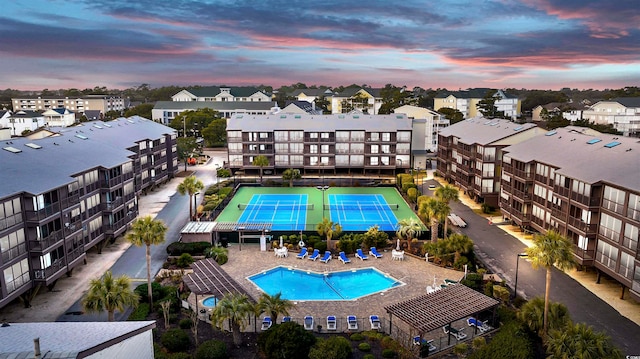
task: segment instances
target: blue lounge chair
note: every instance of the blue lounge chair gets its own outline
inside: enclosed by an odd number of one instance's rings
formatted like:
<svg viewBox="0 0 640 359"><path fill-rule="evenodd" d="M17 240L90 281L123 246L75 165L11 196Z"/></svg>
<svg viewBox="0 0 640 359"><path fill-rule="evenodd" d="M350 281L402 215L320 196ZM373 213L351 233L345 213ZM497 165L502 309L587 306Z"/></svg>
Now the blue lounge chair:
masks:
<svg viewBox="0 0 640 359"><path fill-rule="evenodd" d="M350 316L347 316L348 329L351 330L357 330L358 328L357 317L353 315L348 315Z"/></svg>
<svg viewBox="0 0 640 359"><path fill-rule="evenodd" d="M327 251L325 251L324 255L320 260L321 262L328 263L331 259L331 252Z"/></svg>
<svg viewBox="0 0 640 359"><path fill-rule="evenodd" d="M469 327L473 327L477 328L480 333L483 333L492 329L487 323L486 321L481 321L473 317L469 317L467 320L467 323Z"/></svg>
<svg viewBox="0 0 640 359"><path fill-rule="evenodd" d="M282 319L282 323L292 322L291 321L292 318L289 316L284 316Z"/></svg>
<svg viewBox="0 0 640 359"><path fill-rule="evenodd" d="M368 256L363 253L362 250L363 249L358 248L356 252L356 257L362 260L367 260L368 258Z"/></svg>
<svg viewBox="0 0 640 359"><path fill-rule="evenodd" d="M348 259L343 251L342 250L339 254L339 258L344 264L349 263L350 263L350 259Z"/></svg>
<svg viewBox="0 0 640 359"><path fill-rule="evenodd" d="M314 261L320 257L319 251L318 249L314 249L313 253L308 257L309 260L313 260Z"/></svg>
<svg viewBox="0 0 640 359"><path fill-rule="evenodd" d="M381 328L381 323L379 317L376 315L370 315L369 319L372 331L373 330L380 330Z"/></svg>
<svg viewBox="0 0 640 359"><path fill-rule="evenodd" d="M433 339L429 340L423 339L419 336L417 336L413 338L413 344L416 345L428 345L429 349L429 352L433 352L437 350L437 348L433 343L434 340Z"/></svg>
<svg viewBox="0 0 640 359"><path fill-rule="evenodd" d="M383 255L378 253L376 248L375 247L371 247L369 253L372 256L377 259L378 258L382 258L383 256Z"/></svg>
<svg viewBox="0 0 640 359"><path fill-rule="evenodd" d="M331 316L327 316L327 330L332 330L332 331L337 329L337 324L336 317L332 315Z"/></svg>
<svg viewBox="0 0 640 359"><path fill-rule="evenodd" d="M262 322L261 330L263 330L263 331L268 329L272 326L273 322L271 318L269 316L265 316Z"/></svg>
<svg viewBox="0 0 640 359"><path fill-rule="evenodd" d="M313 330L313 326L314 322L313 316L305 316L304 319L304 329L307 330Z"/></svg>
<svg viewBox="0 0 640 359"><path fill-rule="evenodd" d="M301 251L296 257L299 259L303 259L308 255L307 250L306 246L305 248L304 246Z"/></svg>

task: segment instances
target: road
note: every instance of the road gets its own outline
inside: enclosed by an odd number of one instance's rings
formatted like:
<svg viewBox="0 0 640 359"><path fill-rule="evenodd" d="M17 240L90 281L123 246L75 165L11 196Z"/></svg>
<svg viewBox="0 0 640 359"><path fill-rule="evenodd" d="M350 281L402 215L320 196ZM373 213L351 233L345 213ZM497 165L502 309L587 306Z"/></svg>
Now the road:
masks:
<svg viewBox="0 0 640 359"><path fill-rule="evenodd" d="M574 322L582 322L592 326L595 330L606 332L625 355L640 355L640 326L622 315L567 274L554 268L552 274L550 295L551 301L560 302L566 305ZM451 203L452 212L463 218L467 223L467 228L460 228L454 227L456 231L469 236L474 242L474 250L477 256L487 267L491 273L499 274L512 289L515 284L517 254L524 251L525 246L521 241L494 225L490 225L486 219L476 214L473 210L461 203ZM530 299L537 296L544 296L546 271L544 269L534 270L530 264L524 258L520 258L518 269L518 294L525 299ZM423 193L434 192L425 189L428 184L434 183L438 186L437 181L429 180L423 186Z"/></svg>

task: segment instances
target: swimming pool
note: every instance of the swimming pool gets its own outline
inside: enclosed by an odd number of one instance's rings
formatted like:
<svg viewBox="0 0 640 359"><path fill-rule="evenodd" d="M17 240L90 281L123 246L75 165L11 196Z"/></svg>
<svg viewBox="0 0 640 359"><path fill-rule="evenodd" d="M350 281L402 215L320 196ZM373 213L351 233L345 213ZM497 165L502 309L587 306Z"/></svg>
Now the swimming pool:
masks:
<svg viewBox="0 0 640 359"><path fill-rule="evenodd" d="M391 289L403 285L403 283L373 268L365 268L346 271L320 273L279 266L247 278L263 291L271 295L281 292L281 297L290 300L352 300L375 293Z"/></svg>
<svg viewBox="0 0 640 359"><path fill-rule="evenodd" d="M217 303L217 298L214 296L209 296L202 301L203 306L208 307L215 307Z"/></svg>

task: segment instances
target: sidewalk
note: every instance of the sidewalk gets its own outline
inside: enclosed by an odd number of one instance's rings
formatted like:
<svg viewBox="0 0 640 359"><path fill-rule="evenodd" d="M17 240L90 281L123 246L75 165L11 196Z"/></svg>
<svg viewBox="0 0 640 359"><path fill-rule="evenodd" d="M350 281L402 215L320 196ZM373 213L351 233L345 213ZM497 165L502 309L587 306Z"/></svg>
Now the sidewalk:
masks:
<svg viewBox="0 0 640 359"><path fill-rule="evenodd" d="M624 300L620 299L621 289L620 284L614 280L609 280L602 276L600 284L596 284L597 274L592 270L580 271L573 269L565 273L575 280L588 290L611 306L623 316L640 325L640 304L627 295ZM493 222L501 229L521 241L524 245L528 247L532 246L532 234L524 233L519 227L508 224L497 224L502 218L496 215L492 216L476 212L477 214L488 219L486 220L494 219ZM472 209L481 209L480 205L461 192L459 198L464 205ZM433 178L443 186L448 183L439 177Z"/></svg>

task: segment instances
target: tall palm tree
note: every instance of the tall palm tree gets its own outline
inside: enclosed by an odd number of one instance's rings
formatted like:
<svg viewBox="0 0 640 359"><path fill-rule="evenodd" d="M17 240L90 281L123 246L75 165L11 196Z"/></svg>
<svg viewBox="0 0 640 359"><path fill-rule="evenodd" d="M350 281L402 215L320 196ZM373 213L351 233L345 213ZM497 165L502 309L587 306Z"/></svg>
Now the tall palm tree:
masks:
<svg viewBox="0 0 640 359"><path fill-rule="evenodd" d="M551 281L551 271L554 266L563 271L573 268L575 266L575 262L573 258L572 245L571 241L567 238L555 231L551 230L544 235L536 235L533 239L533 246L526 248L525 252L530 260L533 268L536 269L542 267L546 269L545 304L544 313L543 336L547 335L548 322L549 300Z"/></svg>
<svg viewBox="0 0 640 359"><path fill-rule="evenodd" d="M331 250L331 240L334 236L338 236L342 232L342 228L340 224L335 223L329 220L328 218L324 217L322 221L316 225L316 229L317 233L321 236L326 236L327 244L327 249Z"/></svg>
<svg viewBox="0 0 640 359"><path fill-rule="evenodd" d="M130 306L137 307L139 300L139 296L132 291L130 287L131 283L130 278L124 275L114 278L111 271L107 271L103 278L91 279L88 292L82 302L83 308L88 312L101 312L106 310L108 314L108 321L114 321L114 314L116 309L124 313L125 307Z"/></svg>
<svg viewBox="0 0 640 359"><path fill-rule="evenodd" d="M548 356L547 358L552 359L576 358L580 359L597 358L622 358L623 356L620 350L614 346L609 336L602 332L594 332L593 328L583 323L571 324L561 329L551 331L550 335L546 343Z"/></svg>
<svg viewBox="0 0 640 359"><path fill-rule="evenodd" d="M544 298L540 297L535 297L530 300L521 307L517 314L518 319L528 327L533 332L542 337L544 325L544 307L545 305ZM564 304L557 302L551 302L549 305L549 313L548 317L549 323L549 329L552 331L557 329L561 329L572 323L571 320L568 309Z"/></svg>
<svg viewBox="0 0 640 359"><path fill-rule="evenodd" d="M459 191L454 187L448 184L446 186L440 187L436 189L435 194L436 198L446 203L448 207L451 201L455 202L459 202ZM448 232L448 222L445 215L444 226L444 233L443 235L446 239ZM447 212L447 217L450 213L450 209L448 214Z"/></svg>
<svg viewBox="0 0 640 359"><path fill-rule="evenodd" d="M229 320L234 343L238 348L242 343L242 338L240 330L246 326L248 317L250 314L254 313L254 305L245 294L235 293L233 294L227 294L218 302L213 311L211 317L212 325L219 327L221 327L225 320Z"/></svg>
<svg viewBox="0 0 640 359"><path fill-rule="evenodd" d="M473 248L473 241L467 236L459 233L455 233L447 239L446 243L449 253L454 252L454 258L453 262L454 264L461 258L462 254L466 254L471 252Z"/></svg>
<svg viewBox="0 0 640 359"><path fill-rule="evenodd" d="M292 309L294 306L292 302L286 299L281 299L281 294L280 292L275 295L270 295L266 293L262 294L257 305L257 309L259 312L259 314L265 313L269 313L274 323L277 322L277 318L279 314L285 315L289 315L289 309Z"/></svg>
<svg viewBox="0 0 640 359"><path fill-rule="evenodd" d="M204 189L204 183L198 179L193 175L185 178L177 187L177 191L182 195L189 194L189 201L190 219L194 219L194 213L196 213L195 203L195 199L196 193ZM194 199L194 207L192 210L191 201L192 196Z"/></svg>
<svg viewBox="0 0 640 359"><path fill-rule="evenodd" d="M431 225L431 238L432 242L436 242L438 238L438 225L443 215L446 221L446 216L450 211L449 206L445 203L434 198L430 198L423 202L419 208L418 214L428 221Z"/></svg>
<svg viewBox="0 0 640 359"><path fill-rule="evenodd" d="M252 163L254 166L258 166L260 169L260 183L262 183L263 175L263 169L264 167L269 165L269 160L266 156L262 155L258 155L260 156L255 157Z"/></svg>
<svg viewBox="0 0 640 359"><path fill-rule="evenodd" d="M134 245L139 247L145 245L146 249L147 276L148 294L150 306L153 304L151 280L151 261L150 246L160 244L164 242L167 229L163 221L155 220L150 216L136 219L131 226L131 230L126 235L125 239Z"/></svg>

